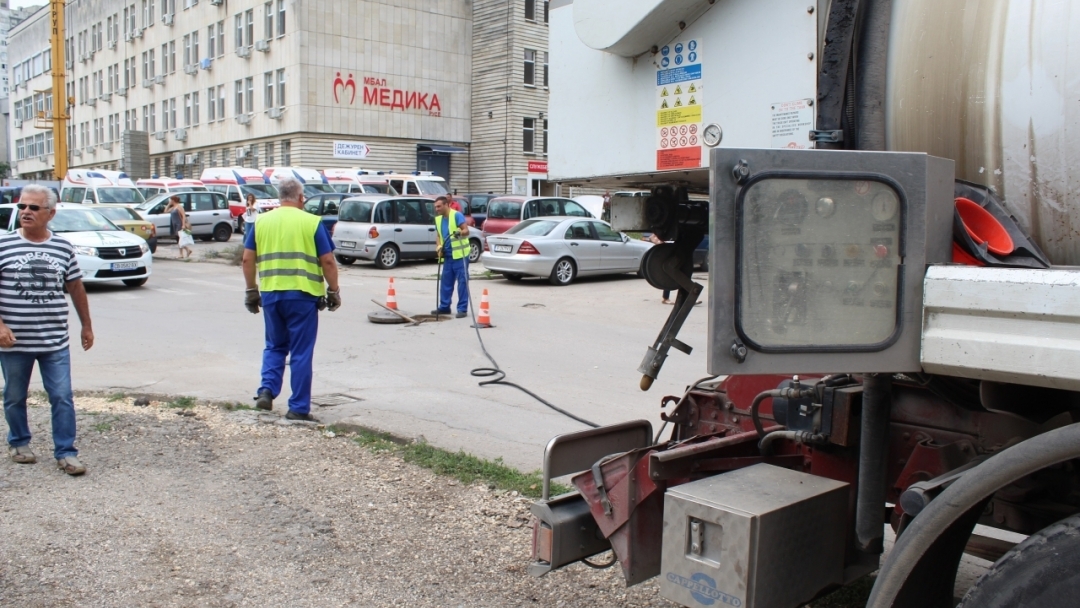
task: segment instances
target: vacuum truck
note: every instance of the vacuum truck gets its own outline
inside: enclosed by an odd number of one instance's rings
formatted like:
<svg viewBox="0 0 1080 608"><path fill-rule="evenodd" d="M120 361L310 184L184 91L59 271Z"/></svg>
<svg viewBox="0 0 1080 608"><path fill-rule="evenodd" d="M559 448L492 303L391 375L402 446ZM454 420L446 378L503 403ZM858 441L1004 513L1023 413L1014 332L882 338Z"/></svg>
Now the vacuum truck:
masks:
<svg viewBox="0 0 1080 608"><path fill-rule="evenodd" d="M558 577L557 569L576 562L620 568L628 586L659 576L660 595L682 606L795 608L878 570L868 607L1080 606L1080 238L1080 78L1080 12L1074 2L1024 0L555 0L551 1L551 178L563 185L611 191L647 191L649 196L611 197L609 214L615 229L653 232L664 240L643 259L641 272L653 287L678 291L677 301L653 344L643 345L641 390L649 390L668 357L692 350L677 335L700 294L708 290L707 376L661 401L660 429L641 419L554 437L544 450L544 497L534 504L532 575ZM996 563L959 598L953 597L957 567L965 552ZM707 284L693 278L692 252L707 235L710 245ZM978 524L1018 533L1020 544L973 532ZM574 491L550 497L550 479L568 476ZM896 532L895 546L883 557L886 525Z"/></svg>

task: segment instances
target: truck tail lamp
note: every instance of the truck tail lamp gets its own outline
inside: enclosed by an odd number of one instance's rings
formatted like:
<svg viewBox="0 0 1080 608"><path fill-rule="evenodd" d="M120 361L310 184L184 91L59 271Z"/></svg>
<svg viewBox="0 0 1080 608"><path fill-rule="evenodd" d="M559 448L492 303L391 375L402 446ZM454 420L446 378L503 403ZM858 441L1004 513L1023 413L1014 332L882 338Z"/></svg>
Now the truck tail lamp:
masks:
<svg viewBox="0 0 1080 608"><path fill-rule="evenodd" d="M732 374L919 371L922 280L927 263L945 263L951 259L953 162L921 154L847 151L715 149L712 156L711 247L710 373Z"/></svg>

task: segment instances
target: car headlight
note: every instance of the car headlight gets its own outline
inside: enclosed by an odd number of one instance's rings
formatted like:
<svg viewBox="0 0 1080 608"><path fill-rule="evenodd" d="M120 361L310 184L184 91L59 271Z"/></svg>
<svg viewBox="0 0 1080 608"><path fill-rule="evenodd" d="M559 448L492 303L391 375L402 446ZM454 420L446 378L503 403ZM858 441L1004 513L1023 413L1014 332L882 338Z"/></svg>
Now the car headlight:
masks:
<svg viewBox="0 0 1080 608"><path fill-rule="evenodd" d="M145 243L140 243L139 245L140 249L143 254L147 253L149 250L149 246Z"/></svg>
<svg viewBox="0 0 1080 608"><path fill-rule="evenodd" d="M73 248L77 254L93 257L98 257L98 250L93 247L89 247L77 246Z"/></svg>

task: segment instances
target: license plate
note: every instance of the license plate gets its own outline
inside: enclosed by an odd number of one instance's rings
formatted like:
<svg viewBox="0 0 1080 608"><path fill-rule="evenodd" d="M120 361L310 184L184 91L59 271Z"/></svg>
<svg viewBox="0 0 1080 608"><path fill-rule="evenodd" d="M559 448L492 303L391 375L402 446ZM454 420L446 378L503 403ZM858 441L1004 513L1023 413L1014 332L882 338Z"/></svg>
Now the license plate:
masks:
<svg viewBox="0 0 1080 608"><path fill-rule="evenodd" d="M354 241L340 241L340 246L344 248L349 248L351 249L356 247L356 242Z"/></svg>
<svg viewBox="0 0 1080 608"><path fill-rule="evenodd" d="M512 245L493 245L492 250L497 253L512 253Z"/></svg>
<svg viewBox="0 0 1080 608"><path fill-rule="evenodd" d="M111 269L115 271L118 270L129 270L137 268L138 266L137 262L119 262L111 264Z"/></svg>

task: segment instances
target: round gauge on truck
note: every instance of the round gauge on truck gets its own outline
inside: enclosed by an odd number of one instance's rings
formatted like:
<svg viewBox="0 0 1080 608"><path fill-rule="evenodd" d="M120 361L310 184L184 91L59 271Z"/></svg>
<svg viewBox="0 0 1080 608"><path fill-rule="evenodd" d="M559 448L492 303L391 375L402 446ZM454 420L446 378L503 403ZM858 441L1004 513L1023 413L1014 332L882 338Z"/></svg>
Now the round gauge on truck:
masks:
<svg viewBox="0 0 1080 608"><path fill-rule="evenodd" d="M899 202L895 193L890 189L883 189L874 196L871 202L871 212L874 219L878 221L887 221L893 219L896 215L899 208Z"/></svg>

